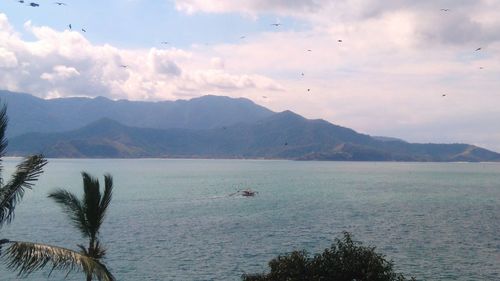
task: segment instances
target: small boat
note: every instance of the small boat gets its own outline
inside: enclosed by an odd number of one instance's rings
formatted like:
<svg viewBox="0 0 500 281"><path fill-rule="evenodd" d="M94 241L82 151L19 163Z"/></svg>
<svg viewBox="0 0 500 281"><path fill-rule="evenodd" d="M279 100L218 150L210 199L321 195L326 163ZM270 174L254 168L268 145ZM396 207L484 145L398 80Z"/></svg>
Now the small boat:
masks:
<svg viewBox="0 0 500 281"><path fill-rule="evenodd" d="M254 196L259 192L255 191L252 190L248 188L247 189L241 190L239 190L231 194L229 194L229 196L233 196L238 195L245 197L252 197Z"/></svg>
<svg viewBox="0 0 500 281"><path fill-rule="evenodd" d="M246 190L241 190L240 193L242 196L247 197L251 197L255 196L258 192L254 191L250 189L244 189Z"/></svg>

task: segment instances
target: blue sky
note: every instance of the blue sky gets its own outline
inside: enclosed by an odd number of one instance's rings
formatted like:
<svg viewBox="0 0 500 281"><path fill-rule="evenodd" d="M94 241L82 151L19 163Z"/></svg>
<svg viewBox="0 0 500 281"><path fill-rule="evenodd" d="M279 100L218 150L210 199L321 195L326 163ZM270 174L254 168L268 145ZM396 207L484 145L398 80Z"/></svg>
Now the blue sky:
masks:
<svg viewBox="0 0 500 281"><path fill-rule="evenodd" d="M247 98L276 111L291 110L310 118L321 118L368 134L392 136L415 142L466 142L500 151L500 117L500 78L500 1L480 0L401 0L397 1L371 0L126 0L91 1L63 0L68 6L59 6L48 0L37 0L41 7L31 7L13 0L3 0L0 4L0 85L7 90L30 93L43 98L80 96L153 101L184 99L210 94ZM278 28L270 25L277 22L282 23ZM71 23L74 28L70 31L67 26Z"/></svg>
<svg viewBox="0 0 500 281"><path fill-rule="evenodd" d="M63 30L68 28L68 24L77 29L83 28L87 30L86 38L97 44L107 43L124 48L138 48L161 47L160 42L167 41L179 48L188 48L194 44L202 45L207 44L238 43L241 36L250 37L254 34L277 29L269 25L276 22L283 23L279 30L304 30L308 27L308 23L285 16L280 16L269 13L260 14L257 18L235 12L219 13L215 14L207 13L186 14L178 11L173 1L165 1L155 0L151 1L131 0L85 1L64 0L65 6L58 6L52 1L43 0L34 2L41 4L39 7L30 7L26 4L21 4L14 0L9 0L4 3L3 11L8 15L12 25L22 32L24 23L30 20L35 25L46 25L56 30ZM28 32L23 32L27 39L31 37Z"/></svg>

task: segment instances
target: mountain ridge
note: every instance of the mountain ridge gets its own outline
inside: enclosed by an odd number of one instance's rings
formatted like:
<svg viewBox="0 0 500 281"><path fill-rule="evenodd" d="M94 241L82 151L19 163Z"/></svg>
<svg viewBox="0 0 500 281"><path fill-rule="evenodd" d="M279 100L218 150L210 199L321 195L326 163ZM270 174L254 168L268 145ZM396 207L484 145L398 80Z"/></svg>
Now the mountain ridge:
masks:
<svg viewBox="0 0 500 281"><path fill-rule="evenodd" d="M286 111L258 121L253 124L241 123L226 127L202 130L172 128L163 130L159 129L130 127L108 118L103 118L77 130L58 133L32 133L14 138L10 143L8 155L23 155L42 152L49 157L89 158L143 158L147 157L168 158L286 159L295 160L364 161L472 161L500 161L500 154L467 144L415 144L403 142L396 142L399 146L393 147L390 142L377 140L367 135L357 133L353 130L332 124L320 119L310 120L290 111Z"/></svg>
<svg viewBox="0 0 500 281"><path fill-rule="evenodd" d="M7 136L12 137L32 132L63 132L78 129L92 122L105 117L113 119L125 125L130 126L161 129L177 128L198 129L205 129L231 125L242 122L254 122L260 119L271 116L274 112L245 98L232 98L221 96L208 95L187 100L148 102L143 101L113 100L104 97L90 98L79 97L50 99L46 100L24 93L17 93L6 91L0 91L0 101L8 103L9 126L7 130Z"/></svg>
<svg viewBox="0 0 500 281"><path fill-rule="evenodd" d="M241 98L237 99L212 95L186 100L155 102L139 102L124 100L114 101L104 97L90 98L64 98L49 100L38 99L31 95L0 91L0 100L8 102L9 127L17 131L18 135L11 133L7 155L24 155L41 152L49 157L132 158L152 157L193 158L247 158L347 161L500 161L500 154L468 144L416 144L389 137L370 136L320 119L308 119L289 110L276 113L247 99Z"/></svg>

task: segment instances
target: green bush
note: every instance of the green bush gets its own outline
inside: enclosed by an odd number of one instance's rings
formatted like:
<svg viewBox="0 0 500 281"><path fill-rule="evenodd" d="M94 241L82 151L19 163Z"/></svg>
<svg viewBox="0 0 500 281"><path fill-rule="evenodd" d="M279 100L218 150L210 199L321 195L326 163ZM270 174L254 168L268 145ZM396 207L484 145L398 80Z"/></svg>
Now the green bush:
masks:
<svg viewBox="0 0 500 281"><path fill-rule="evenodd" d="M395 281L416 280L413 278L408 279L400 273L394 272L392 261L387 261L383 255L375 252L375 248L363 246L360 242L353 241L350 233L344 232L344 237L341 239L336 239L330 248L326 249L323 253L310 257L306 251L295 251L286 255L281 255L273 259L269 262L270 272L261 274L246 274L242 276L242 281L354 281Z"/></svg>

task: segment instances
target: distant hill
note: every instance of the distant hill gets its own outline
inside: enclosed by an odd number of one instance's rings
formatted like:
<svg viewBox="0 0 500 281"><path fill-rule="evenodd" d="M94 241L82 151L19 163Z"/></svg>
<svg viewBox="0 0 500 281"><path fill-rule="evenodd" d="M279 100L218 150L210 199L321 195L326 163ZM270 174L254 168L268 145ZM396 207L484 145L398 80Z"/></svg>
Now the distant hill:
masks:
<svg viewBox="0 0 500 281"><path fill-rule="evenodd" d="M203 130L189 129L149 129L126 126L108 118L101 119L80 129L61 133L30 133L11 139L7 152L11 155L24 155L41 151L49 157L102 157L109 158L163 157L208 158L257 158L307 160L389 161L500 161L500 154L467 144L413 144L398 140L381 140L320 120L308 120L288 110L252 123L240 123L235 125Z"/></svg>
<svg viewBox="0 0 500 281"><path fill-rule="evenodd" d="M115 101L102 97L92 98L65 98L44 100L28 94L0 91L0 101L8 104L9 125L6 134L11 137L33 132L47 133L52 132L60 132L78 129L102 118L110 118L128 126L137 127L163 129L173 128L196 129L207 129L233 125L238 123L247 122L251 123L270 116L275 113L246 99L242 98L237 99L220 96L205 96L188 100L153 102L146 102L122 100Z"/></svg>

